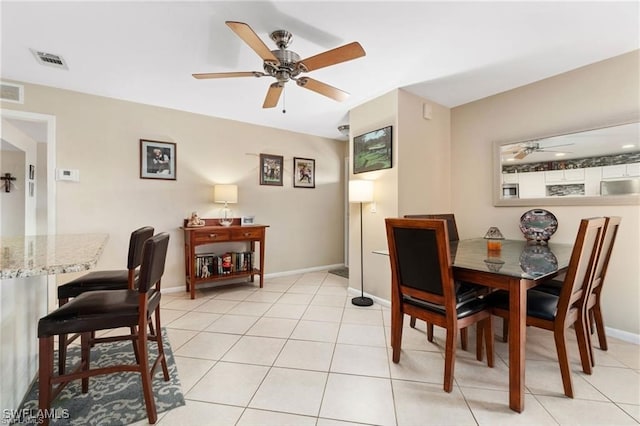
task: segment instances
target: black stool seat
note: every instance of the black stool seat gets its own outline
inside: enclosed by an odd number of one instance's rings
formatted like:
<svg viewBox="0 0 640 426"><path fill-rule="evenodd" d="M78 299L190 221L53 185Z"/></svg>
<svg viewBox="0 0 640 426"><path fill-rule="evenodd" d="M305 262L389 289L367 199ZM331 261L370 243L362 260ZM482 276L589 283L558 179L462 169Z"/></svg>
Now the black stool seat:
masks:
<svg viewBox="0 0 640 426"><path fill-rule="evenodd" d="M458 302L456 305L456 315L458 319L462 319L479 312L485 310L489 307L484 299L474 298L476 299L469 299L463 302ZM446 306L425 301L408 296L404 296L403 302L413 305L417 307L435 312L441 315L446 315Z"/></svg>
<svg viewBox="0 0 640 426"><path fill-rule="evenodd" d="M123 327L129 327L138 325L139 317L139 292L135 290L124 290L93 291L82 294L38 321L38 337L43 337L62 334L78 333ZM160 293L151 289L149 296L149 312L156 308L160 299Z"/></svg>
<svg viewBox="0 0 640 426"><path fill-rule="evenodd" d="M119 289L128 289L128 270L111 270L109 271L96 271L90 272L78 278L58 287L58 299L65 299L74 298L85 292L92 291ZM136 278L137 276L139 271L136 271Z"/></svg>

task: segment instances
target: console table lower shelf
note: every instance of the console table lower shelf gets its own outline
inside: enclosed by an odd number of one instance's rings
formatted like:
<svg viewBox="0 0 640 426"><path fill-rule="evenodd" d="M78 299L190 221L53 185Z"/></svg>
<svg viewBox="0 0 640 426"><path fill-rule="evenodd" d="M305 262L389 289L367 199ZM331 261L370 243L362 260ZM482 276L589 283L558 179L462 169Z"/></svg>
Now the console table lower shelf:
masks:
<svg viewBox="0 0 640 426"><path fill-rule="evenodd" d="M196 286L203 283L223 281L233 279L247 277L252 283L257 274L259 277L259 286L263 287L264 279L265 231L268 225L258 225L240 226L240 219L234 219L231 226L218 226L218 219L204 219L204 226L194 227L188 227L186 218L182 228L184 232L185 268L185 277L186 291L190 293L191 300L195 298ZM195 252L198 246L230 242L249 242L250 252L242 252L234 254L233 264L229 258L225 263L222 258L224 254L199 254ZM258 265L254 264L256 249L256 242L259 243L259 258ZM203 268L207 269L203 274Z"/></svg>

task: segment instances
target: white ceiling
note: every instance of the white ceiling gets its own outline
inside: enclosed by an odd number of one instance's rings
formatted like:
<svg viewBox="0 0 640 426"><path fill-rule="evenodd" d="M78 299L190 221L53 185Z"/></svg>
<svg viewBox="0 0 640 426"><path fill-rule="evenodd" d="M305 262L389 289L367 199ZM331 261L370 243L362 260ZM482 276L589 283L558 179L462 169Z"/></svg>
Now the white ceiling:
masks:
<svg viewBox="0 0 640 426"><path fill-rule="evenodd" d="M348 122L349 109L399 87L450 108L640 48L639 2L425 2L302 1L166 2L10 2L1 0L1 77L274 127L303 133L341 139L337 126ZM261 107L268 87L272 82L271 77L206 80L194 80L192 73L262 70L262 60L223 23L227 20L247 22L270 48L276 49L268 34L275 29L286 29L295 34L290 48L304 58L358 40L368 54L362 58L311 72L309 76L351 93L351 97L342 104L288 82L285 92L286 115L280 107L265 110ZM38 64L29 48L60 55L68 62L68 71Z"/></svg>

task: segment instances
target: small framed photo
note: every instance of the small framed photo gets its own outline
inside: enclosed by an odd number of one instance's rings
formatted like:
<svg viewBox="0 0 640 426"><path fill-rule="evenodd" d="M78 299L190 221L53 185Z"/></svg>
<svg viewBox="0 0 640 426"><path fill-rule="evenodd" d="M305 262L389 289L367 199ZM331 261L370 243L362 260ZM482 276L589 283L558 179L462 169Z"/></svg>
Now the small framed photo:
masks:
<svg viewBox="0 0 640 426"><path fill-rule="evenodd" d="M294 157L293 162L293 186L300 188L315 188L315 159L300 158Z"/></svg>
<svg viewBox="0 0 640 426"><path fill-rule="evenodd" d="M140 139L140 178L145 179L153 179L176 180L176 143L164 142Z"/></svg>
<svg viewBox="0 0 640 426"><path fill-rule="evenodd" d="M264 185L283 186L283 156L264 154L260 154L260 185Z"/></svg>
<svg viewBox="0 0 640 426"><path fill-rule="evenodd" d="M255 223L255 216L242 216L241 219L241 226L247 226L254 225Z"/></svg>
<svg viewBox="0 0 640 426"><path fill-rule="evenodd" d="M34 180L35 176L35 166L33 165L29 165L29 178L30 180Z"/></svg>

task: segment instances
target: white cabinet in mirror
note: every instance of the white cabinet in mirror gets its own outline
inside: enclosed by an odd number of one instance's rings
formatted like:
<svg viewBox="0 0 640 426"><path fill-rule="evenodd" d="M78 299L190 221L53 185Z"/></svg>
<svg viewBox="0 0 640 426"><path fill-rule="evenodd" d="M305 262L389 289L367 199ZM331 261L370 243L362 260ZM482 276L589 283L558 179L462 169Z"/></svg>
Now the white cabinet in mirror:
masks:
<svg viewBox="0 0 640 426"><path fill-rule="evenodd" d="M631 122L597 128L514 142L494 142L494 206L588 205L617 205L640 204L640 123L637 119Z"/></svg>

